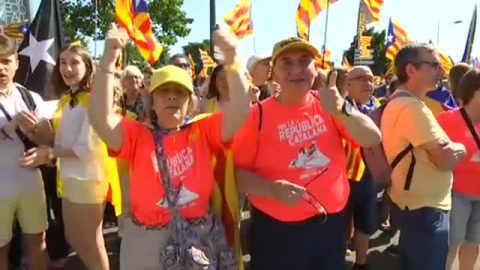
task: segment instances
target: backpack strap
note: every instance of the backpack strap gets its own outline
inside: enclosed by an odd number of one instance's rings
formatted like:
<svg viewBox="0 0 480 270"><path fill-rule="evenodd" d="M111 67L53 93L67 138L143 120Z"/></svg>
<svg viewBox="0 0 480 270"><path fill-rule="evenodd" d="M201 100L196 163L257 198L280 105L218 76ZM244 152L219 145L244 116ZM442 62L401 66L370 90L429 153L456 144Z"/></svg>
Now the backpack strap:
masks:
<svg viewBox="0 0 480 270"><path fill-rule="evenodd" d="M263 111L262 106L260 102L257 103L259 110L259 118L258 131L261 131L262 127L263 117Z"/></svg>
<svg viewBox="0 0 480 270"><path fill-rule="evenodd" d="M34 111L36 108L36 104L30 91L28 90L23 86L19 84L15 84L21 95L22 99L30 111Z"/></svg>
<svg viewBox="0 0 480 270"><path fill-rule="evenodd" d="M479 150L480 150L480 139L477 133L475 128L474 128L473 124L468 116L464 107L463 106L460 110L462 117L466 123L476 143Z"/></svg>

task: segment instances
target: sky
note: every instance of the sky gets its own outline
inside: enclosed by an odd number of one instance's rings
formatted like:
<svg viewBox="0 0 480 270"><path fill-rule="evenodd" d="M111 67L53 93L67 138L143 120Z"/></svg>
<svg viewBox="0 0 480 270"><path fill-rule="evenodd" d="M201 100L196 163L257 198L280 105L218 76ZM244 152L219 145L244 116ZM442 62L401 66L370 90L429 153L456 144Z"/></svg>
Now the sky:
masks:
<svg viewBox="0 0 480 270"><path fill-rule="evenodd" d="M461 60L465 46L467 35L475 4L480 4L480 0L385 0L380 15L380 23L374 27L379 31L389 28L388 27L390 17L396 19L404 28L412 40L420 42L428 42L432 40L436 43L439 24L440 30L438 48L456 61ZM252 13L254 33L239 41L237 50L241 58L245 61L253 54L270 54L275 43L285 38L296 35L295 15L299 0L252 0ZM355 34L358 14L359 0L340 0L330 6L326 44L332 51L332 59L336 65L340 65L343 51L348 49ZM177 43L169 49L172 54L182 52L182 47L190 42L198 42L209 38L209 25L210 21L209 8L209 0L185 0L182 8L194 22L190 25L191 31L187 37L179 39ZM312 23L310 33L310 41L319 48L324 44L326 13L324 10ZM227 29L228 25L223 22L224 15L234 8L238 0L216 0L216 20L220 27ZM476 32L472 55L480 57L480 25ZM33 0L32 12L36 12L40 0ZM97 49L99 54L103 48L103 43L97 42ZM452 25L452 23L459 20L464 22ZM89 48L94 48L92 43Z"/></svg>

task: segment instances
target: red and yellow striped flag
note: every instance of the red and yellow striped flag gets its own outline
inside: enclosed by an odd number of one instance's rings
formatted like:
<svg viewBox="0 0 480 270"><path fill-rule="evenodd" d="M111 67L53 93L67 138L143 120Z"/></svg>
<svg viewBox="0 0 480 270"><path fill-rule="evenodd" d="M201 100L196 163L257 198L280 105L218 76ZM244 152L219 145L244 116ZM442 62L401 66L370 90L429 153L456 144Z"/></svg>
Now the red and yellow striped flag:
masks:
<svg viewBox="0 0 480 270"><path fill-rule="evenodd" d="M190 68L192 72L192 76L194 80L196 77L196 65L190 53L188 53L188 57L190 65Z"/></svg>
<svg viewBox="0 0 480 270"><path fill-rule="evenodd" d="M393 19L390 19L390 21L387 38L387 48L386 57L392 61L394 61L396 55L401 48L409 43L409 38L407 33L404 29L398 22Z"/></svg>
<svg viewBox="0 0 480 270"><path fill-rule="evenodd" d="M296 14L297 33L298 37L302 38L309 41L309 37L308 35L311 22L316 18L321 11L325 9L330 5L338 1L339 0L300 0L299 6L298 6Z"/></svg>
<svg viewBox="0 0 480 270"><path fill-rule="evenodd" d="M134 41L143 57L153 65L159 58L162 52L163 48L153 35L152 26L147 3L145 0L116 0L116 17L119 24L126 29L131 39Z"/></svg>
<svg viewBox="0 0 480 270"><path fill-rule="evenodd" d="M439 59L442 66L442 68L445 74L446 75L448 76L452 67L453 67L453 64L451 60L447 55L442 52L437 50L437 54Z"/></svg>
<svg viewBox="0 0 480 270"><path fill-rule="evenodd" d="M215 67L217 65L216 63L210 56L207 52L202 50L203 49L199 49L200 53L200 57L204 68L207 67Z"/></svg>
<svg viewBox="0 0 480 270"><path fill-rule="evenodd" d="M350 69L352 67L347 58L348 57L344 57L343 59L343 63L342 64L343 68L348 69Z"/></svg>
<svg viewBox="0 0 480 270"><path fill-rule="evenodd" d="M380 14L381 8L384 2L384 0L363 0L364 2L370 10L370 12L373 18L376 23L379 23Z"/></svg>
<svg viewBox="0 0 480 270"><path fill-rule="evenodd" d="M235 34L238 39L241 39L248 35L253 34L253 27L251 13L251 0L240 0L234 9L225 15L224 20L230 27L230 31Z"/></svg>

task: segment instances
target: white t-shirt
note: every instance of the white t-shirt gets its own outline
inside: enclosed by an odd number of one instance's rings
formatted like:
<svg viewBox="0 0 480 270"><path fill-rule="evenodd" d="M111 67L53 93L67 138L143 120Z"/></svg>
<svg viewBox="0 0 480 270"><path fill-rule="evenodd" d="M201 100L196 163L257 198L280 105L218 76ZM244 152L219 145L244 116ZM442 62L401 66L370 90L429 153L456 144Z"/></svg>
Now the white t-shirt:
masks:
<svg viewBox="0 0 480 270"><path fill-rule="evenodd" d="M103 162L100 158L101 154L99 153L101 140L90 124L87 113L87 109L79 104L72 109L67 102L62 111L62 115L57 133L55 137L55 146L67 149L72 149L77 156L76 158L59 158L60 166L60 173L63 179L70 178L81 180L105 180L104 166Z"/></svg>
<svg viewBox="0 0 480 270"><path fill-rule="evenodd" d="M17 134L14 132L9 134L13 141L8 139L0 141L0 198L13 198L29 192L39 191L43 189L43 185L41 173L39 169L35 169L21 168L19 164L25 150L22 141L18 138ZM8 113L13 118L18 113L28 109L18 89L15 86L11 93L8 97L0 96L0 102ZM38 107L34 113L39 119L49 117L43 114L43 100L38 94L31 92L33 99ZM8 124L8 120L2 111L0 111L0 128Z"/></svg>

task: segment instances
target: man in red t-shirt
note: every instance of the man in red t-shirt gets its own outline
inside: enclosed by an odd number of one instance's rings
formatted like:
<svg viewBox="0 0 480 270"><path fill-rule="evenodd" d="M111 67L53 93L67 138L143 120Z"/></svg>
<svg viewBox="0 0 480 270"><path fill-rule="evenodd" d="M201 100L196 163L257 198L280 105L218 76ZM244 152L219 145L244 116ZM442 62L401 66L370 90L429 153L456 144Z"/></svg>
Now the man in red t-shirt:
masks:
<svg viewBox="0 0 480 270"><path fill-rule="evenodd" d="M353 140L364 147L378 144L381 139L380 131L370 119L357 110L339 94L335 86L336 72L329 78L328 87L319 91L311 91L316 72L314 58L320 53L310 42L297 38L289 38L276 44L273 49L272 60L273 80L279 83L282 90L275 96L267 99L253 108L249 119L234 141L236 172L239 189L248 194L252 207L250 238L251 269L342 269L344 264L347 220L344 210L349 196L349 188L342 139Z"/></svg>

